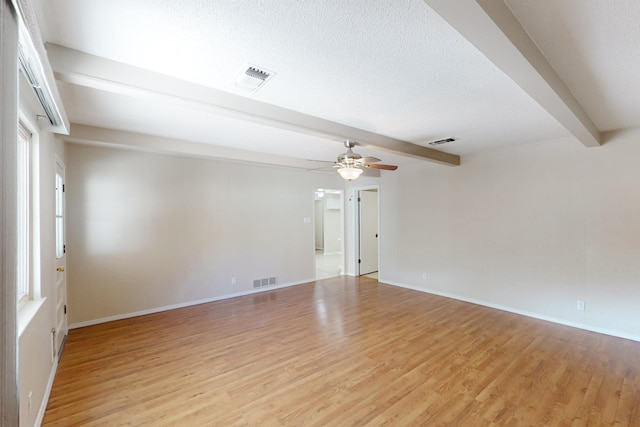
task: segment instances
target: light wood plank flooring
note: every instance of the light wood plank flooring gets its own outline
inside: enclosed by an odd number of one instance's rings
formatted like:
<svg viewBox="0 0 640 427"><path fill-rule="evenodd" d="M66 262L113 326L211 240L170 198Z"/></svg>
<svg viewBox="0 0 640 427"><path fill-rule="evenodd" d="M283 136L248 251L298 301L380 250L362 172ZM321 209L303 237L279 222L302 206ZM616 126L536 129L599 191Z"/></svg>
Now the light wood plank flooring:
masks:
<svg viewBox="0 0 640 427"><path fill-rule="evenodd" d="M640 426L640 344L379 283L367 278L338 277L333 279L70 331L44 420L43 426L378 426Z"/></svg>

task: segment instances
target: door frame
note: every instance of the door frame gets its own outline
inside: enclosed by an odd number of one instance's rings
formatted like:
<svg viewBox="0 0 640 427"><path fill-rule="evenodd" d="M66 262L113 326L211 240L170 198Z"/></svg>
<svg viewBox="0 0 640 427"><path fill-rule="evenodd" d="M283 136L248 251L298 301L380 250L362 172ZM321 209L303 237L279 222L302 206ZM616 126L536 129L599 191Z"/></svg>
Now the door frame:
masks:
<svg viewBox="0 0 640 427"><path fill-rule="evenodd" d="M338 192L340 196L341 215L340 216L340 234L341 244L340 242L341 260L340 264L342 275L346 274L346 254L345 231L345 190L338 188L324 188L314 187L312 196L313 210L312 208L313 215L311 219L313 231L313 242L312 246L313 250L313 262L314 280L317 280L316 250L315 245L316 219L316 208L315 204L316 200L316 193L320 190L328 190L332 192Z"/></svg>
<svg viewBox="0 0 640 427"><path fill-rule="evenodd" d="M11 2L3 1L0 5L0 78L0 146L0 214L4 220L0 222L0 297L0 396L0 425L19 425L19 402L17 368L17 322L17 306L15 285L16 271L16 249L15 245L17 233L14 221L17 213L16 199L17 191L16 183L17 163L18 101L18 25L17 14Z"/></svg>
<svg viewBox="0 0 640 427"><path fill-rule="evenodd" d="M353 187L353 194L355 201L355 208L353 211L354 235L353 233L354 247L353 260L355 268L355 275L360 277L360 264L358 261L360 258L360 204L357 199L359 196L360 191L377 190L378 196L377 204L378 218L378 235L380 235L380 185L367 185L369 186ZM378 275L380 275L380 249L379 238L377 239L378 251Z"/></svg>
<svg viewBox="0 0 640 427"><path fill-rule="evenodd" d="M66 168L64 163L57 153L54 157L54 174L55 172L54 182L57 187L57 177L59 170L61 173L63 186L62 197L62 205L63 209L62 216L63 223L62 227L63 249L63 253L61 258L56 257L55 261L56 269L63 267L63 272L55 271L56 276L54 280L54 314L56 333L55 346L53 356L59 358L65 343L68 332L67 309L67 274L66 269L67 265L66 258L66 216L66 198L64 188L66 177ZM62 321L58 323L57 318L59 307L64 310ZM54 215L57 215L57 200L56 198L54 209ZM55 232L56 248L57 252L57 228ZM61 286L61 294L58 293ZM59 302L59 296L63 298ZM53 221L57 221L57 217Z"/></svg>

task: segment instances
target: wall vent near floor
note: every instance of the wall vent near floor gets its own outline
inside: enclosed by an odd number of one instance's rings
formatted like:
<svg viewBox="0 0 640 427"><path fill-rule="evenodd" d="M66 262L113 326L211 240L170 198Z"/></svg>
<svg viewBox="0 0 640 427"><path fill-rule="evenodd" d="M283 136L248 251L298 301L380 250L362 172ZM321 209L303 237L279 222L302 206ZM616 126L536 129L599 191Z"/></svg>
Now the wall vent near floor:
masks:
<svg viewBox="0 0 640 427"><path fill-rule="evenodd" d="M253 288L257 288L267 286L277 285L277 276L272 277L263 278L259 279L255 279L253 282Z"/></svg>

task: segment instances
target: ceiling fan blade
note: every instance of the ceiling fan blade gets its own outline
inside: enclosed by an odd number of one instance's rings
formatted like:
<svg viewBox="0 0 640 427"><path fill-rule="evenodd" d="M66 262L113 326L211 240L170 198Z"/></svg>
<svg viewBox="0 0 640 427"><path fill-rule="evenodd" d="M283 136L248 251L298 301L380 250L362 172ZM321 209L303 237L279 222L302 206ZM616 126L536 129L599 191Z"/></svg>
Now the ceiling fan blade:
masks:
<svg viewBox="0 0 640 427"><path fill-rule="evenodd" d="M395 170L399 167L395 165L379 164L366 164L365 166L368 168L386 170Z"/></svg>
<svg viewBox="0 0 640 427"><path fill-rule="evenodd" d="M361 159L363 162L368 164L370 163L374 163L379 162L382 160L377 158L369 156L370 157L365 157Z"/></svg>

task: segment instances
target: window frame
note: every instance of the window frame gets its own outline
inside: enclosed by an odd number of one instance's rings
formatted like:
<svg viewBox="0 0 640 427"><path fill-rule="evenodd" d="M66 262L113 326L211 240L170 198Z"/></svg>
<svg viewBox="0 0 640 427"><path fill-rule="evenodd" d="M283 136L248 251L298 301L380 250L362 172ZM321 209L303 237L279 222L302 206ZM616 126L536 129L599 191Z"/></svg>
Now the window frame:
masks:
<svg viewBox="0 0 640 427"><path fill-rule="evenodd" d="M19 119L17 125L17 146L18 153L16 161L17 170L16 175L18 190L18 194L16 198L17 209L16 222L17 231L16 236L16 269L16 302L18 311L25 307L29 302L39 297L40 268L39 199L40 195L39 188L38 133L35 127L23 112L19 109Z"/></svg>
<svg viewBox="0 0 640 427"><path fill-rule="evenodd" d="M17 137L17 201L17 212L16 216L17 224L17 249L16 294L18 309L22 308L27 301L33 297L32 287L32 235L32 180L31 149L32 134L24 121L19 119Z"/></svg>

